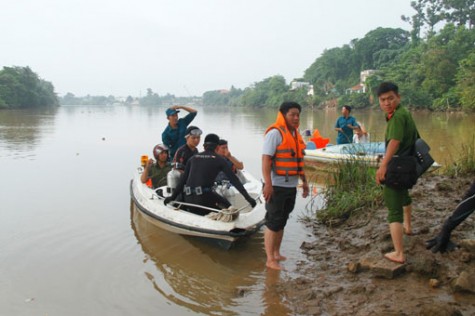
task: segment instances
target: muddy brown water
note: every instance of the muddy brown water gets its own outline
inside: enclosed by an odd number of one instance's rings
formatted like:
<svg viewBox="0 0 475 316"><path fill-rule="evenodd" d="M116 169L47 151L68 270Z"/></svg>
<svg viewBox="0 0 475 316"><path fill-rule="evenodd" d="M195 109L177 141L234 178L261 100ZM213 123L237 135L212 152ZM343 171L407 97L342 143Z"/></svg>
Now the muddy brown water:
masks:
<svg viewBox="0 0 475 316"><path fill-rule="evenodd" d="M286 272L268 273L264 267L265 260L262 231L230 251L223 251L200 241L179 236L157 229L130 209L129 182L142 154L151 155L151 148L159 142L166 122L163 107L94 106L64 107L52 110L0 111L0 213L0 315L154 315L158 313L173 315L211 314L216 315L258 314L279 315L294 314L292 303L283 297L278 285L298 276L308 257L299 248L303 241L315 240L312 231L298 220L310 209L318 208L322 200L298 199L296 208L290 220L282 247L289 259L285 264ZM202 128L205 133L216 133L229 141L230 151L244 162L246 169L260 179L260 155L263 131L275 118L275 110L250 111L246 109L223 110L198 107L199 113L193 124ZM450 161L464 142L473 139L473 115L454 114L414 113L415 118L421 133L432 147L434 157L442 163ZM338 112L330 111L303 112L301 128L319 128L322 135L335 139L333 128ZM382 140L384 121L381 111L354 112L354 116L365 124L373 140Z"/></svg>

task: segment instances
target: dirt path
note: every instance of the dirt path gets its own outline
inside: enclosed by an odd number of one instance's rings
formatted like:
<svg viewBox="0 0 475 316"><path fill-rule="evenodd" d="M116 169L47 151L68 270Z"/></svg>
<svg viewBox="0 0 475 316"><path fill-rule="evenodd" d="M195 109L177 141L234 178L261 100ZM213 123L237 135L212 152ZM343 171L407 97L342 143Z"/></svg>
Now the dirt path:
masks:
<svg viewBox="0 0 475 316"><path fill-rule="evenodd" d="M292 304L294 313L304 315L475 315L475 213L466 219L452 234L452 240L462 246L453 252L444 254L434 254L425 248L425 242L439 232L442 224L453 211L472 181L474 177L454 179L444 176L429 176L421 179L412 191L413 203L413 235L404 237L407 260L407 264L400 265L384 260L382 254L393 249L386 219L387 213L384 209L353 218L338 227L330 228L313 223L313 231L316 238L316 242L304 242L301 247L308 259L298 264L297 272L300 276L283 283L278 290Z"/></svg>

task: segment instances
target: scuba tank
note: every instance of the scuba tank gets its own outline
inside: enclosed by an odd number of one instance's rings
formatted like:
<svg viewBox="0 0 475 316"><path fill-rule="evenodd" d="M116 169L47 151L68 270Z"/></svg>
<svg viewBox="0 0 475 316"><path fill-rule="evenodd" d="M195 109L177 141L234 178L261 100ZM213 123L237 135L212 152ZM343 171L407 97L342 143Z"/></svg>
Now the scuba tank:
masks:
<svg viewBox="0 0 475 316"><path fill-rule="evenodd" d="M169 189L169 193L173 193L177 186L180 178L181 174L178 170L174 169L173 169L167 173L167 192Z"/></svg>

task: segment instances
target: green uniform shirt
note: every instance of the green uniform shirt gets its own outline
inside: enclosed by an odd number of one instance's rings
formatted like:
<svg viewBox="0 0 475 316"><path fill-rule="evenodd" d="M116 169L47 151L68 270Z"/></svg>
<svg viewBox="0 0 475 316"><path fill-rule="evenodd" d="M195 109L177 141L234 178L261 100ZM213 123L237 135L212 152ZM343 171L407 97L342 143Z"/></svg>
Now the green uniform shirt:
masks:
<svg viewBox="0 0 475 316"><path fill-rule="evenodd" d="M167 181L167 176L168 172L173 168L170 164L167 164L162 168L157 164L156 163L151 166L148 175L152 180L152 184L153 188L157 188L161 186L166 185Z"/></svg>
<svg viewBox="0 0 475 316"><path fill-rule="evenodd" d="M413 147L417 138L418 134L416 126L414 121L410 113L406 108L399 105L392 116L388 121L387 124L385 140L386 140L386 146L391 139L400 141L399 148L395 154L398 155L405 153L407 154L412 153Z"/></svg>

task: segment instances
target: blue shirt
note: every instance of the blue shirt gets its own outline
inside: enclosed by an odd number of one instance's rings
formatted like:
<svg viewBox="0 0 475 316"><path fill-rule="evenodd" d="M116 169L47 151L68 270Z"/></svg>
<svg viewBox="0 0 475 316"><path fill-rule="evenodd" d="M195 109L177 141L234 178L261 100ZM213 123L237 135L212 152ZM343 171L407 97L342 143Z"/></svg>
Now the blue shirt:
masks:
<svg viewBox="0 0 475 316"><path fill-rule="evenodd" d="M162 141L169 149L170 159L173 159L178 148L182 146L186 143L185 139L185 135L187 127L193 120L197 114L197 112L191 112L184 117L179 119L177 123L177 128L173 128L168 124L162 134Z"/></svg>
<svg viewBox="0 0 475 316"><path fill-rule="evenodd" d="M356 126L360 126L357 123L355 118L351 116L348 116L348 118L343 117L345 116L340 116L337 120L335 126L335 128L341 128L344 130L342 131L338 131L337 144L341 144L352 143L353 137L353 129L349 128L348 125Z"/></svg>

